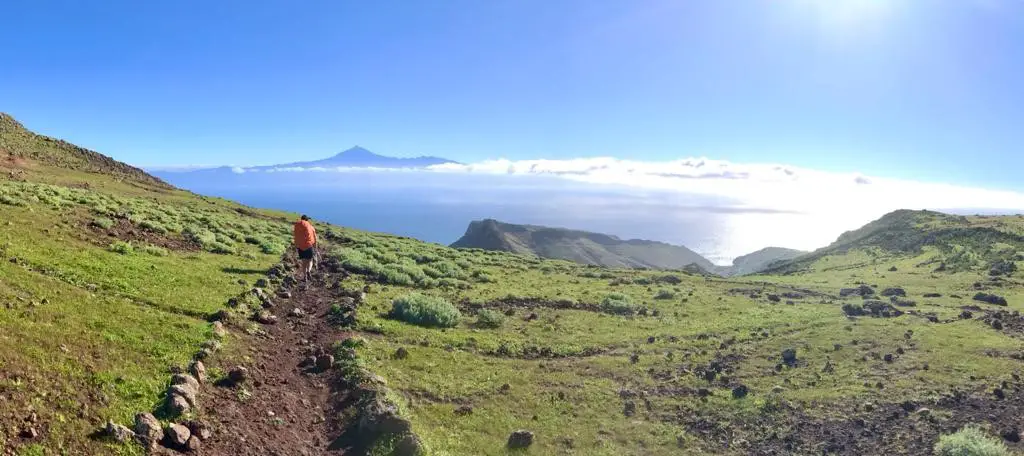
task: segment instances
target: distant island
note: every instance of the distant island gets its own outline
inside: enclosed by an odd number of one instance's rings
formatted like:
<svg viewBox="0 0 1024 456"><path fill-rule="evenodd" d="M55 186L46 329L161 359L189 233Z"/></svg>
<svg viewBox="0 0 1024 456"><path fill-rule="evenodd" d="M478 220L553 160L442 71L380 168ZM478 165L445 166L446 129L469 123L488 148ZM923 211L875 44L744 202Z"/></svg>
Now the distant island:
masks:
<svg viewBox="0 0 1024 456"><path fill-rule="evenodd" d="M236 174L250 172L284 171L297 169L334 168L376 168L399 169L403 168L418 169L445 164L458 164L458 162L440 157L424 156L405 158L380 155L359 146L355 146L333 156L319 160L296 162L257 166L224 166L209 168L173 170L151 170L156 174L202 174L231 173Z"/></svg>

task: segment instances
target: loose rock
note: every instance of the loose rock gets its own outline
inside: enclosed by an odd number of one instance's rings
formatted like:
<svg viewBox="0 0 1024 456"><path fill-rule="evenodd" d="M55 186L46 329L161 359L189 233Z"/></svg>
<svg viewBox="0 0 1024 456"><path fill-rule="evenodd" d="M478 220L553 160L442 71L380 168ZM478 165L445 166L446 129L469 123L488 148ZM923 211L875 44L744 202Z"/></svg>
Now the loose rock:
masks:
<svg viewBox="0 0 1024 456"><path fill-rule="evenodd" d="M200 383L205 383L207 379L207 374L205 366L201 361L195 361L190 365L189 370L193 377Z"/></svg>
<svg viewBox="0 0 1024 456"><path fill-rule="evenodd" d="M191 434L190 430L185 426L178 424L173 424L165 429L165 436L169 445L177 447L184 447L190 438Z"/></svg>
<svg viewBox="0 0 1024 456"><path fill-rule="evenodd" d="M209 426L205 422L201 421L190 421L186 424L190 431L193 436L205 440L209 439L212 435L212 431Z"/></svg>
<svg viewBox="0 0 1024 456"><path fill-rule="evenodd" d="M317 369L321 371L325 371L329 369L333 366L335 360L332 355L324 355L316 358L316 365Z"/></svg>
<svg viewBox="0 0 1024 456"><path fill-rule="evenodd" d="M125 426L115 423L112 421L108 421L105 427L104 431L106 435L121 443L124 443L134 439L136 434Z"/></svg>
<svg viewBox="0 0 1024 456"><path fill-rule="evenodd" d="M245 382L249 377L249 373L247 368L241 366L237 366L231 370L228 374L228 379L232 382L236 384Z"/></svg>
<svg viewBox="0 0 1024 456"><path fill-rule="evenodd" d="M513 449L518 448L526 448L533 444L534 436L533 432L525 430L518 430L511 433L506 446Z"/></svg>
<svg viewBox="0 0 1024 456"><path fill-rule="evenodd" d="M782 359L785 364L792 366L796 364L797 360L796 350L792 348L788 348L782 351Z"/></svg>
<svg viewBox="0 0 1024 456"><path fill-rule="evenodd" d="M195 390L199 390L199 382L196 378L189 374L178 373L173 375L171 379L171 385L186 385L191 388Z"/></svg>
<svg viewBox="0 0 1024 456"><path fill-rule="evenodd" d="M739 385L732 390L732 395L734 399L741 399L747 396L748 392L748 388L744 385Z"/></svg>
<svg viewBox="0 0 1024 456"><path fill-rule="evenodd" d="M394 358L399 360L406 359L409 357L409 351L404 347L400 347L395 351L394 356Z"/></svg>
<svg viewBox="0 0 1024 456"><path fill-rule="evenodd" d="M134 431L138 439L145 445L153 445L161 439L163 432L160 422L150 413L140 413L135 416Z"/></svg>

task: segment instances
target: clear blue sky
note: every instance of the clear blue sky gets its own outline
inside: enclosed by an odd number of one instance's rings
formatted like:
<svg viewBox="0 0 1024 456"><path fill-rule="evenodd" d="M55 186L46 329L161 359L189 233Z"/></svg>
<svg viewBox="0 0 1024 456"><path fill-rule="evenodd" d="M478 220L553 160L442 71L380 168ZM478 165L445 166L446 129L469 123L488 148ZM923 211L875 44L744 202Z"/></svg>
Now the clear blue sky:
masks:
<svg viewBox="0 0 1024 456"><path fill-rule="evenodd" d="M135 164L263 164L325 157L355 144L392 156L438 155L462 161L499 157L514 159L609 155L654 160L700 155L742 162L775 162L817 168L1024 190L1024 2L1017 0L640 0L178 1L159 2L18 0L4 3L0 27L0 107L41 133L59 136Z"/></svg>

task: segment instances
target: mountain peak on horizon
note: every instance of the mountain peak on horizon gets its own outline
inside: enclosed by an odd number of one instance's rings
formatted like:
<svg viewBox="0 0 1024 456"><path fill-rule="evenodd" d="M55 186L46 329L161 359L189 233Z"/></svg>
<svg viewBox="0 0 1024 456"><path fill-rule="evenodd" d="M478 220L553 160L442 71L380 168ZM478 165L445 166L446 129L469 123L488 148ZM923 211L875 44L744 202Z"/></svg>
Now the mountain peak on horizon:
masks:
<svg viewBox="0 0 1024 456"><path fill-rule="evenodd" d="M358 145L356 145L339 153L334 156L335 158L344 156L345 157L380 157L380 155L373 152L365 148Z"/></svg>

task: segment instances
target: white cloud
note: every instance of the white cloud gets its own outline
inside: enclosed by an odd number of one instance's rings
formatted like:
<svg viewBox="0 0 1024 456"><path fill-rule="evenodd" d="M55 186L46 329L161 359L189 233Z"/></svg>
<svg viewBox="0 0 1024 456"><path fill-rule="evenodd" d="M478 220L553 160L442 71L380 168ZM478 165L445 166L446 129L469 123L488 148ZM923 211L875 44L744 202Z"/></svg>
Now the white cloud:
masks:
<svg viewBox="0 0 1024 456"><path fill-rule="evenodd" d="M600 157L563 160L527 160L521 161L495 160L463 165L448 164L431 167L433 171L525 175L549 175L584 182L724 197L732 199L751 207L814 213L874 213L904 208L916 209L969 208L984 210L1001 210L1024 209L1024 197L1022 193L936 183L874 177L854 172L846 173L828 172L775 164L744 164L704 158L692 158L663 162L646 162Z"/></svg>

